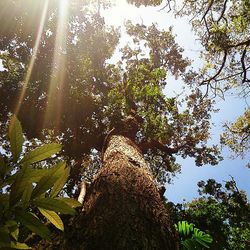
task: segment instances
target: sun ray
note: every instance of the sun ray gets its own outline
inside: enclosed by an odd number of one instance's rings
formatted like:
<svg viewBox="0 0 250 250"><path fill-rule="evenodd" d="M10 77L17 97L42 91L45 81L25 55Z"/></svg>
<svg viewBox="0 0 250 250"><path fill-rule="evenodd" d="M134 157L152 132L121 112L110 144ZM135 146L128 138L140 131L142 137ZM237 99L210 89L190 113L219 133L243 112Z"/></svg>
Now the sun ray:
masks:
<svg viewBox="0 0 250 250"><path fill-rule="evenodd" d="M19 97L17 103L17 104L14 112L17 116L19 112L28 86L33 69L38 51L39 49L40 42L42 35L46 18L48 9L48 6L49 0L45 0L41 17L41 19L38 30L36 39L31 58L23 83L22 89Z"/></svg>
<svg viewBox="0 0 250 250"><path fill-rule="evenodd" d="M46 109L43 126L44 128L48 126L50 122L55 122L55 126L58 127L60 123L60 118L62 106L62 99L66 70L66 48L67 30L68 8L69 3L68 0L60 0L59 10L58 23L56 33L56 38L54 48L53 63L52 67L53 67L51 75L48 92L47 106Z"/></svg>

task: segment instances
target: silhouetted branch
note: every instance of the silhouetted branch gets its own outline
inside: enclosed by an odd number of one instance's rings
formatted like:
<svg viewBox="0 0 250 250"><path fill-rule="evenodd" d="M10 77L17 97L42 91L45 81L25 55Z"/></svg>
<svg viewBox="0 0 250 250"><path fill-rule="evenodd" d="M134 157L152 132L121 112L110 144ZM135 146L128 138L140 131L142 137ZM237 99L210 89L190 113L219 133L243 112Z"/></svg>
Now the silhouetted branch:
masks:
<svg viewBox="0 0 250 250"><path fill-rule="evenodd" d="M223 3L223 8L220 16L217 21L218 24L219 22L223 17L226 9L226 7L228 0L225 0L224 5Z"/></svg>
<svg viewBox="0 0 250 250"><path fill-rule="evenodd" d="M203 80L200 85L203 85L208 83L215 79L218 75L220 75L221 72L225 65L227 57L227 52L228 51L224 50L224 55L222 63L219 69L215 75L208 79L207 80Z"/></svg>

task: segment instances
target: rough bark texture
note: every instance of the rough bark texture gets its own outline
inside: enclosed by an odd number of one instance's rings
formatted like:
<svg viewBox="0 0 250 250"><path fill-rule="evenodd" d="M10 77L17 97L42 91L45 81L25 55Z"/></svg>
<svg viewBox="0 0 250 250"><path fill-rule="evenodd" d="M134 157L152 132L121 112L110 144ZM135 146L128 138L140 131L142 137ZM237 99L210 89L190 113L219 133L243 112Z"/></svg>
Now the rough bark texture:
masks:
<svg viewBox="0 0 250 250"><path fill-rule="evenodd" d="M162 199L154 182L142 155L136 145L130 139L120 135L114 135L110 137L104 156L104 165L91 185L85 198L83 212L74 222L74 226L77 230L68 234L69 241L66 246L67 249L106 250L106 249L113 250L126 249L130 250L137 249L146 249L173 250L178 249L178 241L173 227Z"/></svg>

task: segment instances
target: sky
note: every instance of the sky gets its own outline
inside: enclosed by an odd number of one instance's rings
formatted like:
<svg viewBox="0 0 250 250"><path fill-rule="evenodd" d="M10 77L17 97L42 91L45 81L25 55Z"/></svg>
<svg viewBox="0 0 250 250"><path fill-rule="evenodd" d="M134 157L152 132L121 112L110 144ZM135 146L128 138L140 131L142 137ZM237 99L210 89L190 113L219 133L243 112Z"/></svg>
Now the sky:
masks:
<svg viewBox="0 0 250 250"><path fill-rule="evenodd" d="M201 180L206 180L212 178L222 183L228 180L233 176L237 183L238 188L246 191L250 200L250 170L246 167L250 154L243 159L230 159L231 154L227 148L222 149L224 160L216 166L212 166L208 165L200 167L195 166L193 159L184 159L178 158L177 160L182 166L182 171L173 179L172 184L167 184L165 195L168 200L176 203L185 200L190 201L194 198L198 197L198 191L197 182ZM172 14L168 13L167 9L161 10L161 7L143 7L138 8L127 4L125 0L117 0L116 5L102 13L104 15L106 23L115 26L121 26L121 41L120 48L128 42L128 38L125 33L123 26L126 20L130 20L135 23L149 25L156 22L161 29L168 29L171 25L173 28L173 33L176 34L176 40L180 46L185 48L184 55L194 60L193 65L197 68L201 67L202 62L199 58L199 53L202 48L193 33L187 17L183 18L175 19ZM234 95L226 96L226 100L216 99L216 108L220 109L218 113L213 114L211 120L214 125L211 131L211 143L215 144L219 142L220 135L222 131L222 126L226 121L233 122L238 116L243 114L250 101L241 99ZM169 78L170 82L167 86L172 92L180 93L181 89L181 84L177 84L173 78ZM112 60L114 61L120 58L118 50Z"/></svg>

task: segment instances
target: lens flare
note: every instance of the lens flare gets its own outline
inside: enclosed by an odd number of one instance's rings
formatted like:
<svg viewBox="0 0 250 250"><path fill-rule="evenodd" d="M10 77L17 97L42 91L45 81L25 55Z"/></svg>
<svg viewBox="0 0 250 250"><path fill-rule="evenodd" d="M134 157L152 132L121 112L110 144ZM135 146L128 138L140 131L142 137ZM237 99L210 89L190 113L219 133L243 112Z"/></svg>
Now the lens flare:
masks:
<svg viewBox="0 0 250 250"><path fill-rule="evenodd" d="M64 89L65 76L66 72L66 55L67 57L66 48L67 31L68 11L68 7L69 3L68 0L61 0L60 3L59 8L58 23L56 33L56 38L54 48L53 67L49 85L48 94L47 105L45 114L43 127L46 128L49 124L51 120L55 125L58 129L60 123L62 104L62 97Z"/></svg>
<svg viewBox="0 0 250 250"><path fill-rule="evenodd" d="M49 0L45 0L40 22L37 35L30 62L24 79L22 88L14 113L17 115L19 112L28 86L33 69L38 51L44 27L45 20L47 15L48 7Z"/></svg>

